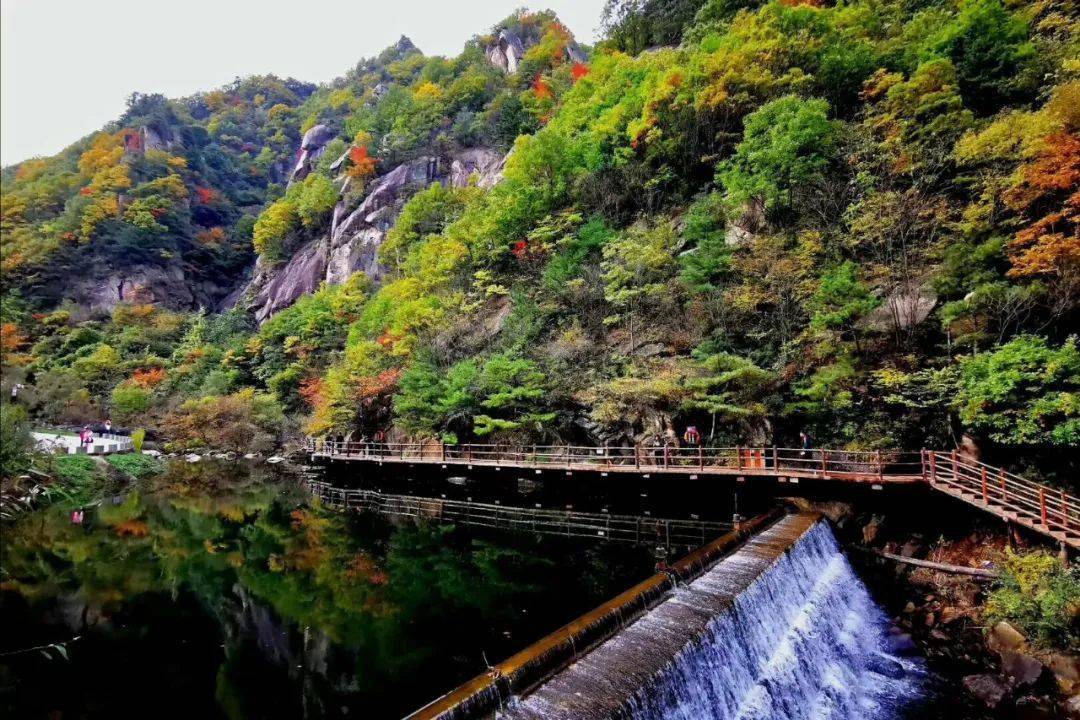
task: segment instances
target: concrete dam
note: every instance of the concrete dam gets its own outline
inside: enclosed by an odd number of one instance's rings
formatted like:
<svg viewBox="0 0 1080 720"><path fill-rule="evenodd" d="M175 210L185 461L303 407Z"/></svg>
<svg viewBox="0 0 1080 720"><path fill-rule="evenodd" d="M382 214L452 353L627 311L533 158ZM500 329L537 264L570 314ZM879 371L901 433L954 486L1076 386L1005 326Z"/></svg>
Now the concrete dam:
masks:
<svg viewBox="0 0 1080 720"><path fill-rule="evenodd" d="M792 720L800 719L849 720L899 718L920 695L927 675L921 659L907 654L891 639L888 620L844 556L827 522L810 513L783 516L722 559L687 558L699 566L672 567L669 586L658 589L648 581L414 714L411 718L496 718L503 720ZM594 632L607 623L608 629L599 640ZM615 608L619 617L612 629L610 619ZM565 648L567 638L573 648L568 659Z"/></svg>

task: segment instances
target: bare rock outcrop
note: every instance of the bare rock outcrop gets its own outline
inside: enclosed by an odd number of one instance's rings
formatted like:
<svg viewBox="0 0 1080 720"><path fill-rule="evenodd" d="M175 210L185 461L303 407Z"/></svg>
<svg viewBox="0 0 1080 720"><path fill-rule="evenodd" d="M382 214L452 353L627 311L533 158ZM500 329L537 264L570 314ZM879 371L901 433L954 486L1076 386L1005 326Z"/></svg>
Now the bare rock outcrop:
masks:
<svg viewBox="0 0 1080 720"><path fill-rule="evenodd" d="M509 74L515 73L524 54L526 49L520 37L511 30L505 28L500 30L496 40L487 47L486 56L490 62Z"/></svg>
<svg viewBox="0 0 1080 720"><path fill-rule="evenodd" d="M261 323L275 313L291 305L297 298L315 291L324 279L327 265L327 253L325 239L320 239L305 245L282 267L262 272L257 268L253 286L263 277L265 281L249 306L254 313L257 320Z"/></svg>
<svg viewBox="0 0 1080 720"><path fill-rule="evenodd" d="M413 194L435 182L461 187L475 181L481 187L490 188L501 179L506 157L490 149L474 148L463 151L448 160L434 156L423 156L398 166L388 173L374 180L362 202L351 211L343 200L333 210L329 232L302 245L285 264L273 267L257 264L252 280L241 294L251 298L248 305L260 322L295 302L298 298L317 289L322 282L339 285L360 270L377 282L385 272L378 260L378 250L405 203Z"/></svg>
<svg viewBox="0 0 1080 720"><path fill-rule="evenodd" d="M193 277L178 262L162 265L138 265L121 269L98 267L83 275L69 279L59 294L92 312L110 312L118 303L151 303L174 309L190 309L214 306L219 298L225 295L227 290L210 280Z"/></svg>
<svg viewBox="0 0 1080 720"><path fill-rule="evenodd" d="M327 125L319 124L309 129L303 136L300 147L300 154L290 176L289 183L298 182L304 179L310 172L314 164L321 156L325 150L326 144L334 137L334 133Z"/></svg>
<svg viewBox="0 0 1080 720"><path fill-rule="evenodd" d="M508 155L502 155L486 148L473 148L464 151L454 158L451 164L450 175L450 185L457 187L463 187L468 185L474 175L477 179L477 185L482 188L489 189L499 182L502 178Z"/></svg>
<svg viewBox="0 0 1080 720"><path fill-rule="evenodd" d="M527 50L539 41L539 37L533 36L524 37L509 28L501 28L493 41L489 43L485 50L486 57L491 63L507 74L516 73ZM588 59L585 54L577 44L571 41L565 47L565 56L568 61L574 63L584 62Z"/></svg>

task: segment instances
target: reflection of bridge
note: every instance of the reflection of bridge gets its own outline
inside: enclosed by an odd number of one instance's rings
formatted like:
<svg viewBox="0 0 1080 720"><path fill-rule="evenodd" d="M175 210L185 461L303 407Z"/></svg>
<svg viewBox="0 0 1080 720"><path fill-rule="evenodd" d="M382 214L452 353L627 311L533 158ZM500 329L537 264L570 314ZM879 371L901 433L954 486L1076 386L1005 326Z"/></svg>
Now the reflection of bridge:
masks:
<svg viewBox="0 0 1080 720"><path fill-rule="evenodd" d="M497 529L508 529L562 537L598 539L670 547L677 546L699 547L718 535L732 530L732 523L534 508L526 508L471 501L389 494L368 490L335 487L328 482L308 480L307 484L314 495L330 506L354 510L367 510L388 516L446 522Z"/></svg>
<svg viewBox="0 0 1080 720"><path fill-rule="evenodd" d="M477 444L447 445L436 443L367 443L311 439L308 448L313 457L333 461L408 464L471 469L481 467L572 473L635 474L645 477L675 474L697 478L705 476L762 477L794 482L802 479L865 483L879 489L892 484L924 484L1013 523L1018 524L1080 550L1080 500L1064 491L1031 481L956 453L937 451L855 451L824 449L807 450L765 447L712 447L638 446L628 447L549 446L509 447Z"/></svg>

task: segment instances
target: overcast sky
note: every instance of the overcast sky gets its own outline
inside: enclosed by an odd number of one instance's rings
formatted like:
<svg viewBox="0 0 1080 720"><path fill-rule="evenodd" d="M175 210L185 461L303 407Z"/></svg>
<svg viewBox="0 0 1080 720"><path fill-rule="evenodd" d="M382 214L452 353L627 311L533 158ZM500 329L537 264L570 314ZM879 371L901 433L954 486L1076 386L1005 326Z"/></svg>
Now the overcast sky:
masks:
<svg viewBox="0 0 1080 720"><path fill-rule="evenodd" d="M520 0L289 0L0 0L0 117L0 162L5 166L36 155L50 155L121 115L130 92L159 92L173 98L220 86L239 76L270 73L317 83L340 76L361 58L376 54L405 34L426 54L456 55L471 36L484 31L525 3ZM529 7L554 10L581 42L594 43L603 0L543 0Z"/></svg>

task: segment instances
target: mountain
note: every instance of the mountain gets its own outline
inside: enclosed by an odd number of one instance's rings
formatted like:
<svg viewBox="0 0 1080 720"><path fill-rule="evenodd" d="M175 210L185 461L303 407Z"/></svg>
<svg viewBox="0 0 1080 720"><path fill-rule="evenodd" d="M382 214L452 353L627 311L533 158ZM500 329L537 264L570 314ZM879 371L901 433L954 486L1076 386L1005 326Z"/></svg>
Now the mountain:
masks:
<svg viewBox="0 0 1080 720"><path fill-rule="evenodd" d="M1077 10L1070 2L984 0L855 0L845 3L737 0L611 1L604 14L608 37L595 48L580 47L552 13L519 12L468 42L457 58L427 57L406 38L324 86L262 76L182 100L135 95L122 119L55 156L3 169L3 391L20 382L29 412L43 421L81 421L111 413L119 422L152 427L178 446L213 445L217 432L373 434L507 442L664 440L694 424L715 444L786 444L803 428L819 443L865 448L943 446L965 435L986 450L1075 446L1080 440L1080 353L1074 333L1080 286L1080 95Z"/></svg>

